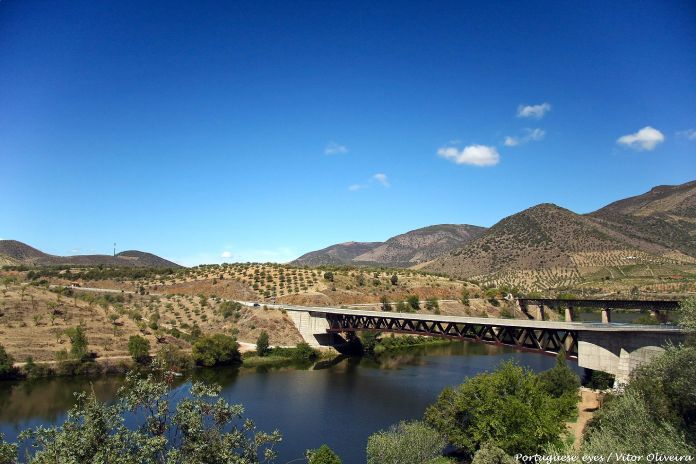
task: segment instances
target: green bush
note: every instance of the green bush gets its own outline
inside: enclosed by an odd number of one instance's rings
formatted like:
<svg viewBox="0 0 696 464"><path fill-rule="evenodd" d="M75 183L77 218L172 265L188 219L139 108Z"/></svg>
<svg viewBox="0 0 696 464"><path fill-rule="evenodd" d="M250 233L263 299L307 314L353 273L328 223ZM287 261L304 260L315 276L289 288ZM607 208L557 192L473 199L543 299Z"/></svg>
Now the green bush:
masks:
<svg viewBox="0 0 696 464"><path fill-rule="evenodd" d="M194 364L192 357L188 353L184 352L178 347L176 345L168 344L170 345L165 345L157 352L157 360L167 368L165 369L176 371L184 371L192 368Z"/></svg>
<svg viewBox="0 0 696 464"><path fill-rule="evenodd" d="M417 295L409 295L406 300L410 308L415 311L419 309L420 309L420 303L419 299Z"/></svg>
<svg viewBox="0 0 696 464"><path fill-rule="evenodd" d="M259 335L256 342L256 351L259 356L266 356L268 352L269 346L269 337L267 331L262 331Z"/></svg>
<svg viewBox="0 0 696 464"><path fill-rule="evenodd" d="M129 337L128 346L128 351L132 358L135 362L142 363L148 360L149 356L150 344L148 340L138 335L134 335Z"/></svg>
<svg viewBox="0 0 696 464"><path fill-rule="evenodd" d="M313 450L309 450L306 452L307 462L309 464L343 464L340 458L328 445L324 444L320 448Z"/></svg>
<svg viewBox="0 0 696 464"><path fill-rule="evenodd" d="M88 343L86 335L82 326L75 327L66 329L65 333L69 337L71 344L70 355L73 359L84 360L88 355Z"/></svg>
<svg viewBox="0 0 696 464"><path fill-rule="evenodd" d="M238 348L238 344L234 338L223 334L213 334L215 335L201 337L196 340L192 348L192 358L197 364L209 367L217 365L226 365L237 364L241 362L241 356Z"/></svg>
<svg viewBox="0 0 696 464"><path fill-rule="evenodd" d="M574 417L577 413L577 405L579 398L578 390L580 386L580 378L567 366L565 352L560 352L557 357L556 365L551 369L541 372L538 377L543 389L553 397L559 399L559 407L567 417Z"/></svg>
<svg viewBox="0 0 696 464"><path fill-rule="evenodd" d="M414 421L408 422L402 421L386 430L379 431L373 434L368 438L367 449L367 464L421 464L426 463L440 456L445 445L445 440L437 431L421 421Z"/></svg>
<svg viewBox="0 0 696 464"><path fill-rule="evenodd" d="M19 373L18 369L14 367L14 360L12 356L7 353L4 347L0 344L0 380L14 379L18 377Z"/></svg>
<svg viewBox="0 0 696 464"><path fill-rule="evenodd" d="M486 443L476 452L472 461L471 464L516 464L517 462L513 457L505 453L503 450L491 443Z"/></svg>
<svg viewBox="0 0 696 464"><path fill-rule="evenodd" d="M545 444L558 442L565 427L564 423L568 418L563 409L563 402L553 397L541 388L539 380L534 373L511 362L505 362L495 372L479 374L455 388L445 388L436 402L426 409L425 419L454 445L471 453L484 444L489 442L510 454L518 453L533 454L543 451Z"/></svg>

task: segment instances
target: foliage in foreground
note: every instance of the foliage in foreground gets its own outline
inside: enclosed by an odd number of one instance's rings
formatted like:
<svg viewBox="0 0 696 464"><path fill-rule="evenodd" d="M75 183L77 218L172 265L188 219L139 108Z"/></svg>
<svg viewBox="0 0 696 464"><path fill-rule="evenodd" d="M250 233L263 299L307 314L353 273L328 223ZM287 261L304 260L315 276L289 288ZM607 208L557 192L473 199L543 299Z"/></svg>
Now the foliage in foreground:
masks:
<svg viewBox="0 0 696 464"><path fill-rule="evenodd" d="M70 410L67 421L61 426L50 428L41 427L20 433L20 440L32 441L27 460L31 464L60 463L180 464L217 463L251 464L271 461L276 456L272 446L281 440L279 432L268 433L257 431L253 422L243 417L243 406L231 405L219 396L219 388L196 383L191 386L189 396L173 406L174 392L170 390L171 380L160 362L155 361L153 371L145 379L134 372L128 374L124 387L119 392L119 399L113 404L102 403L92 394L78 393L76 405ZM0 463L14 462L17 449L0 441ZM129 430L124 423L124 414L137 413L143 417L140 428Z"/></svg>
<svg viewBox="0 0 696 464"><path fill-rule="evenodd" d="M373 434L368 438L367 449L367 464L418 464L429 463L440 457L446 441L437 431L420 421L414 421L408 422L402 421L385 431L380 431Z"/></svg>
<svg viewBox="0 0 696 464"><path fill-rule="evenodd" d="M427 422L445 436L450 443L472 454L485 443L490 443L510 454L518 453L531 454L541 452L547 443L559 443L565 428L564 422L568 419L567 396L555 397L548 393L539 377L532 372L512 362L505 362L494 372L480 374L467 380L458 387L444 389L437 401L426 410L425 417Z"/></svg>
<svg viewBox="0 0 696 464"><path fill-rule="evenodd" d="M328 445L324 444L319 448L315 450L308 450L306 454L308 464L342 464L342 460L340 458Z"/></svg>

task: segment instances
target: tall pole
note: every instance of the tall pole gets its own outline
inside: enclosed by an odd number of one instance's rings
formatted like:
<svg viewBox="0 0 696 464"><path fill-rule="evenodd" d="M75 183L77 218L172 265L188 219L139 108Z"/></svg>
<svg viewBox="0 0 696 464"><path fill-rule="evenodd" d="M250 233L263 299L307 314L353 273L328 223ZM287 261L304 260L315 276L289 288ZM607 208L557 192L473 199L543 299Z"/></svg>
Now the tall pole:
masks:
<svg viewBox="0 0 696 464"><path fill-rule="evenodd" d="M114 241L114 248L113 255L115 258L116 252L116 244Z"/></svg>

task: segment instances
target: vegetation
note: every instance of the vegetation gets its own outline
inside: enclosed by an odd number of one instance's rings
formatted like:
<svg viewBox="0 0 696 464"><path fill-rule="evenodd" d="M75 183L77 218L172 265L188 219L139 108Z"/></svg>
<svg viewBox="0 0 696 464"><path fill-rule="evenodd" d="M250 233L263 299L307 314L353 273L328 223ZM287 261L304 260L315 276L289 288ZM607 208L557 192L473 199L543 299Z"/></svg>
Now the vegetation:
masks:
<svg viewBox="0 0 696 464"><path fill-rule="evenodd" d="M241 362L241 357L238 344L234 338L223 334L214 334L216 335L200 337L192 346L192 356L194 361L198 364L207 367L211 367L217 365L226 365L237 364Z"/></svg>
<svg viewBox="0 0 696 464"><path fill-rule="evenodd" d="M17 378L19 374L18 370L14 366L14 360L12 356L7 353L4 347L0 344L0 380L4 380Z"/></svg>
<svg viewBox="0 0 696 464"><path fill-rule="evenodd" d="M306 454L308 464L342 464L342 460L340 458L328 445L324 444L320 448L313 450L308 450Z"/></svg>
<svg viewBox="0 0 696 464"><path fill-rule="evenodd" d="M243 406L231 405L219 396L219 387L195 383L190 387L190 396L178 402L175 407L169 407L174 399L170 390L171 381L162 365L157 365L145 378L134 372L130 372L115 404L101 403L94 394L79 393L66 421L60 426L23 431L19 437L28 449L27 463L34 464L61 462L79 464L111 462L129 464L230 463L251 464L271 461L275 456L273 445L281 440L280 432L268 433L257 431L253 421L243 418ZM0 437L0 463L15 462L17 447L3 442ZM144 415L140 426L132 431L125 427L124 416L135 414Z"/></svg>
<svg viewBox="0 0 696 464"><path fill-rule="evenodd" d="M547 443L559 443L565 420L569 419L565 398L554 398L546 391L542 382L534 373L511 362L505 362L495 372L480 374L467 380L458 387L444 389L437 401L426 410L425 420L443 435L452 444L472 454L485 443L490 443L509 453L535 454L542 451Z"/></svg>
<svg viewBox="0 0 696 464"><path fill-rule="evenodd" d="M386 430L380 431L373 434L368 438L367 449L367 464L417 464L430 463L441 456L442 451L446 443L444 439L437 431L421 421L414 421L408 422L402 421Z"/></svg>
<svg viewBox="0 0 696 464"><path fill-rule="evenodd" d="M149 357L150 344L148 340L138 335L134 335L129 337L128 345L128 349L129 353L135 362L142 363L147 361Z"/></svg>
<svg viewBox="0 0 696 464"><path fill-rule="evenodd" d="M267 331L262 331L257 339L256 344L256 353L260 356L265 356L268 354L269 346L269 339Z"/></svg>

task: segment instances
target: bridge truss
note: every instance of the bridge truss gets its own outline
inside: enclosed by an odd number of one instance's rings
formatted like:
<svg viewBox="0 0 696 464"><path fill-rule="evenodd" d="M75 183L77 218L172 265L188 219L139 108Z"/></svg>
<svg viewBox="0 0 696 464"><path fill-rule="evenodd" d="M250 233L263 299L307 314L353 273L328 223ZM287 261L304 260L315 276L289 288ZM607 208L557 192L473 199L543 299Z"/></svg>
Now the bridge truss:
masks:
<svg viewBox="0 0 696 464"><path fill-rule="evenodd" d="M358 315L325 313L330 327L326 331L332 333L349 333L357 331L372 331L387 332L429 336L508 346L524 351L531 351L544 354L553 355L564 349L568 358L577 359L577 347L578 335L576 330L549 328L541 328L504 325L473 323L461 323L433 321L376 315Z"/></svg>

